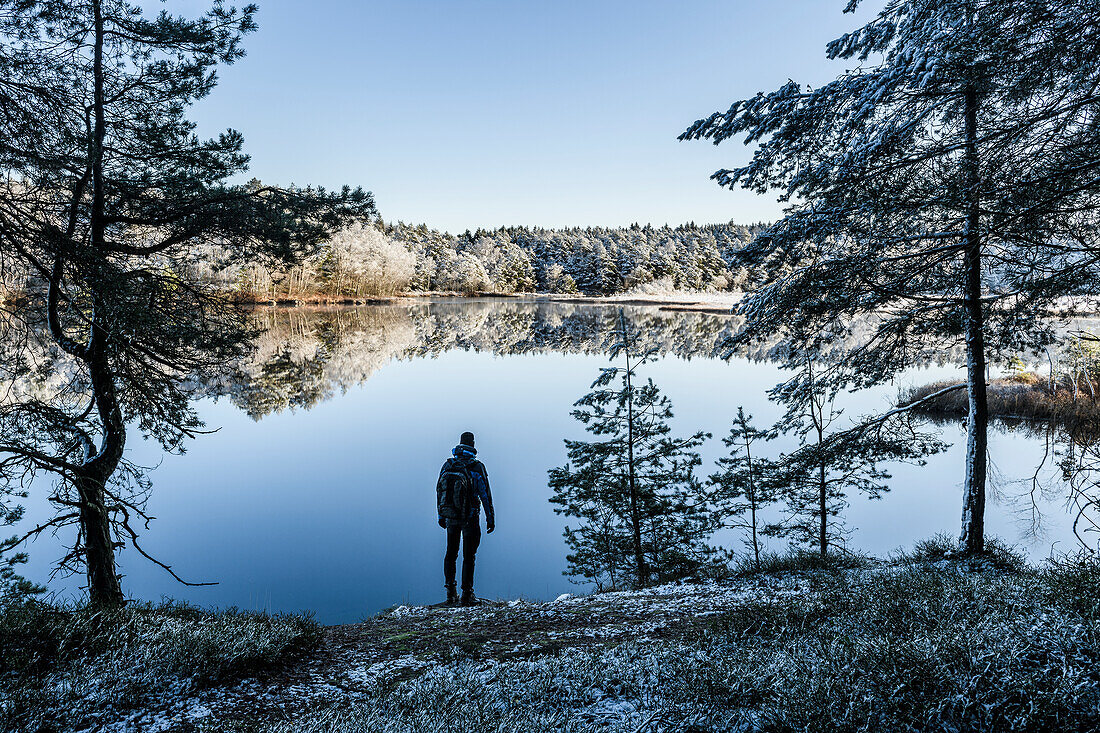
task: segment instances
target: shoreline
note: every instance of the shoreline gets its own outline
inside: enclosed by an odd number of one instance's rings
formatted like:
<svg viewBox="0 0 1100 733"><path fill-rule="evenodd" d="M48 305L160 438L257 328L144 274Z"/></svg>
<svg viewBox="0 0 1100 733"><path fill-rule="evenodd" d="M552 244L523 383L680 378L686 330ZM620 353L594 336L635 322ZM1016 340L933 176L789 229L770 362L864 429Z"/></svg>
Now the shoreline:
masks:
<svg viewBox="0 0 1100 733"><path fill-rule="evenodd" d="M1082 382L1077 389L1033 372L1023 372L1015 375L993 379L988 382L986 391L989 416L995 419L1064 427L1068 429L1095 430L1100 424L1100 391L1089 394L1088 387ZM902 408L926 398L926 403L913 407L914 412L934 418L945 419L965 418L968 413L967 395L964 380L950 380L931 383L907 390L901 401ZM929 400L931 394L953 386L955 390Z"/></svg>
<svg viewBox="0 0 1100 733"><path fill-rule="evenodd" d="M658 293L627 292L604 296L569 293L480 291L471 293L452 291L419 291L383 295L361 296L324 296L320 295L286 296L273 299L247 299L233 298L234 302L244 306L257 308L278 307L284 308L305 307L330 308L357 307L421 301L442 300L459 302L491 299L510 300L521 302L547 302L602 305L651 306L668 311L709 313L719 315L733 315L732 310L747 294L742 291L689 292ZM1048 313L1050 318L1067 320L1100 318L1100 298L1078 303L1061 303Z"/></svg>
<svg viewBox="0 0 1100 733"><path fill-rule="evenodd" d="M649 717L675 723L707 710L709 730L744 715L744 722L786 720L790 729L802 729L813 720L841 725L852 705L884 721L901 722L917 707L943 728L968 729L969 709L952 707L961 692L1011 718L1015 691L1022 683L1045 704L1021 709L1032 730L1043 729L1051 714L1076 722L1088 719L1100 700L1100 683L1091 668L1100 613L1100 568L1093 559L1031 565L995 540L988 555L973 562L951 560L952 538L938 536L884 559L837 557L824 565L812 554L768 557L760 570L741 570L722 580L686 580L643 589L561 596L551 601L504 600L471 607L396 606L357 623L321 627L302 617L210 611L168 606L139 609L152 636L138 642L175 664L134 673L138 696L118 705L106 669L129 669L99 662L94 652L74 663L88 665L80 705L96 704L83 715L99 732L233 730L241 733L374 730L392 719L401 730L433 730L454 717L491 729L528 732L609 724L613 730L634 731ZM196 644L186 634L200 638L213 672L197 679L184 650ZM835 706L815 707L811 700L826 690L839 697ZM157 620L182 616L191 620L183 627ZM978 671L988 684L968 688ZM1081 652L1068 663L1066 643ZM255 660L240 667L233 654ZM667 679L650 676L667 668ZM262 640L275 631L278 643Z"/></svg>
<svg viewBox="0 0 1100 733"><path fill-rule="evenodd" d="M732 309L742 297L743 293L681 293L662 295L621 294L610 296L589 296L561 293L508 293L480 292L471 294L443 291L433 291L382 296L346 297L330 297L312 296L266 300L235 300L240 305L251 308L305 308L328 309L351 308L375 305L388 305L429 301L451 301L504 300L539 303L544 302L589 305L610 305L655 307L665 311L709 313L719 315L732 315Z"/></svg>

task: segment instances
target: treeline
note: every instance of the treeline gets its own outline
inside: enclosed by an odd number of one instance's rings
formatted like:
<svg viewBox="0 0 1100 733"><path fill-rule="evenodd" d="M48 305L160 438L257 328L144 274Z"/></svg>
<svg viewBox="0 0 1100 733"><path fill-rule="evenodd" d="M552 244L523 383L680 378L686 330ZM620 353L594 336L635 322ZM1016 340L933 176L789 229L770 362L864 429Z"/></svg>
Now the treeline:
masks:
<svg viewBox="0 0 1100 733"><path fill-rule="evenodd" d="M637 289L655 292L672 290L715 291L742 289L764 278L768 266L745 267L739 254L763 226L729 224L661 226L635 224L622 228L584 228L556 229L504 227L494 231L479 230L456 235L419 225L378 221L344 229L295 266L279 268L258 262L224 269L209 268L204 275L246 300L319 299L359 298L409 292L580 293L590 295L609 295Z"/></svg>

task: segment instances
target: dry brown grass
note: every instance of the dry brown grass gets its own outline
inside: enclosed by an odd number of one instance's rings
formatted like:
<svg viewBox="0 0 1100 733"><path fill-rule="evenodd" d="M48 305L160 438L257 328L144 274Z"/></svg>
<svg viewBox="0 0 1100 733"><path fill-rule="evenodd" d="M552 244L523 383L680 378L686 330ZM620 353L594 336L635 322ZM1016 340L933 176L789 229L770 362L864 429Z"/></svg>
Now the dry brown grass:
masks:
<svg viewBox="0 0 1100 733"><path fill-rule="evenodd" d="M21 289L12 289L0 284L0 305L9 306L17 305L23 302L27 299L27 293Z"/></svg>
<svg viewBox="0 0 1100 733"><path fill-rule="evenodd" d="M1100 395L1093 395L1079 388L1076 393L1071 386L1063 382L1052 385L1048 379L1034 372L1020 372L1010 376L991 380L986 389L990 414L996 417L1049 422L1073 426L1100 423ZM968 409L966 389L959 389L934 398L914 409L918 412L929 415L947 417L966 416ZM920 400L948 387L962 384L961 380L945 380L914 388L903 394L901 402L903 406Z"/></svg>

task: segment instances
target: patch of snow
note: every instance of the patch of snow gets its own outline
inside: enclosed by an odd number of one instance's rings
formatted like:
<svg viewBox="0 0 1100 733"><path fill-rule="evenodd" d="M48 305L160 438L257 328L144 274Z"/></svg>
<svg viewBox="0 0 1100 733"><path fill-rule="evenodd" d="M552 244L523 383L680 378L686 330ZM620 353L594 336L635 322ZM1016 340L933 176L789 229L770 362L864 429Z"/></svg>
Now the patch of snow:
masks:
<svg viewBox="0 0 1100 733"><path fill-rule="evenodd" d="M430 662L411 656L375 663L365 668L353 668L346 671L345 676L350 681L365 686L370 686L382 681L387 681L404 674L415 673L436 665Z"/></svg>

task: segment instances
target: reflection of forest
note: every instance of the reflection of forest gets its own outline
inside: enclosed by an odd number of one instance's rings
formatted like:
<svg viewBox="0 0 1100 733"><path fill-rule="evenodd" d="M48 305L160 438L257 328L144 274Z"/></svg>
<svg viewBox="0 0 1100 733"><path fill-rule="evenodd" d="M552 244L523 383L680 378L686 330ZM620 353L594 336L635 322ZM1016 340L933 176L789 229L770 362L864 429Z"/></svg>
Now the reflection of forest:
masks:
<svg viewBox="0 0 1100 733"><path fill-rule="evenodd" d="M619 305L504 299L477 300L411 301L351 308L266 308L255 311L256 325L260 332L254 353L231 367L219 383L206 385L205 393L225 395L255 419L293 407L310 408L339 392L366 381L377 369L395 359L435 356L455 349L500 355L542 353L606 353L613 341L612 323L619 311ZM728 353L724 344L737 330L741 319L723 314L664 310L654 306L622 306L629 323L639 333L644 349L688 359L693 357L718 358ZM834 351L844 351L866 339L873 323L865 321L852 327L846 337L831 345ZM754 360L781 359L782 344L765 342L739 354ZM928 355L928 361L942 364L961 360L961 348L938 350Z"/></svg>
<svg viewBox="0 0 1100 733"><path fill-rule="evenodd" d="M620 306L584 303L488 299L484 300L415 301L353 308L264 308L254 313L259 334L253 354L227 369L222 380L204 385L206 394L226 396L255 420L291 408L310 408L369 379L380 368L395 360L433 357L455 349L500 355L552 353L590 354L607 353L615 338L613 328ZM1039 510L1042 503L1065 504L1074 513L1074 529L1084 544L1100 535L1100 434L1083 430L1068 432L1039 424L1000 421L995 429L1023 434L1046 445L1045 457L1033 478L1017 486L1002 486L1002 496L1016 514L1024 534L1042 535L1045 522ZM654 306L623 306L624 314L647 350L683 358L719 358L727 354L726 340L737 332L740 319L722 314L662 310ZM782 343L767 343L739 355L756 361L780 358ZM963 355L956 349L929 354L929 362L956 363ZM850 337L832 345L837 352L849 348L865 335L856 327Z"/></svg>
<svg viewBox="0 0 1100 733"><path fill-rule="evenodd" d="M612 322L619 312L619 307L549 302L485 300L376 305L345 309L263 309L255 315L260 332L254 354L233 366L222 383L208 386L208 392L227 395L254 419L292 407L310 408L334 394L366 381L376 370L395 359L432 356L456 349L501 355L537 353L597 353L607 351L613 341ZM625 316L642 337L645 348L685 358L718 356L726 339L736 331L736 319L721 314L662 311L654 307L625 306Z"/></svg>

